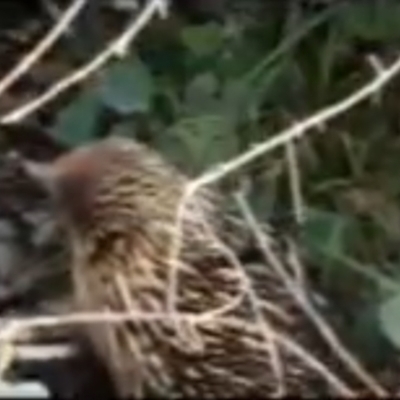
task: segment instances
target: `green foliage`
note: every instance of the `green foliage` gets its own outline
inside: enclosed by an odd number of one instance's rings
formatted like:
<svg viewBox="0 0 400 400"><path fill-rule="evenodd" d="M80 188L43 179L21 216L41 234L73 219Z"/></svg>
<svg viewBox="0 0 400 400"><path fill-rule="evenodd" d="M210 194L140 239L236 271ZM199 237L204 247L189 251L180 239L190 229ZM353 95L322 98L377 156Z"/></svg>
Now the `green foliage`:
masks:
<svg viewBox="0 0 400 400"><path fill-rule="evenodd" d="M400 348L400 296L399 292L381 305L379 312L379 317L381 325L383 331L396 347Z"/></svg>
<svg viewBox="0 0 400 400"><path fill-rule="evenodd" d="M182 119L166 131L162 138L161 146L172 151L170 155L172 159L177 156L176 162L182 166L190 166L189 171L193 174L200 172L209 166L233 156L238 151L238 144L227 119L220 115L204 115L196 118Z"/></svg>
<svg viewBox="0 0 400 400"><path fill-rule="evenodd" d="M314 252L318 254L319 256L324 255L333 259L345 253L346 235L348 229L349 221L346 217L336 213L317 210L309 210L308 216L303 231L305 244Z"/></svg>
<svg viewBox="0 0 400 400"><path fill-rule="evenodd" d="M129 114L135 112L147 112L150 110L152 97L155 89L152 77L145 65L136 58L119 61L114 64L106 71L99 90L101 99L103 103L120 114Z"/></svg>
<svg viewBox="0 0 400 400"><path fill-rule="evenodd" d="M224 38L224 34L222 29L220 25L215 23L208 23L201 26L189 26L182 29L182 41L193 54L198 57L209 55L219 50L223 44Z"/></svg>
<svg viewBox="0 0 400 400"><path fill-rule="evenodd" d="M355 317L352 326L352 335L351 339L352 349L363 355L367 362L384 368L388 358L393 354L393 349L390 342L383 333L380 326L379 313L379 309L376 303L365 307L360 310Z"/></svg>
<svg viewBox="0 0 400 400"><path fill-rule="evenodd" d="M74 146L82 144L91 141L94 136L98 119L100 114L101 107L101 103L96 93L90 90L88 90L83 92L78 98L59 113L54 130L56 136L69 145Z"/></svg>
<svg viewBox="0 0 400 400"><path fill-rule="evenodd" d="M399 26L400 18L400 3L388 0L381 0L379 1L371 1L363 3L359 2L349 2L346 7L340 18L340 25L346 35L358 39L383 41L396 39L400 38Z"/></svg>

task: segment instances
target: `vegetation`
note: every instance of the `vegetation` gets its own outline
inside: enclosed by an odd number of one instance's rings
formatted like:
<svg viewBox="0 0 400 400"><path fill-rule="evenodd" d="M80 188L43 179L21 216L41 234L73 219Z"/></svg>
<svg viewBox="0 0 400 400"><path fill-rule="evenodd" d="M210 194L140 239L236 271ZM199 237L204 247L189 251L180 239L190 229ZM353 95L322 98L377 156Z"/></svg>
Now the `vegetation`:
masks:
<svg viewBox="0 0 400 400"><path fill-rule="evenodd" d="M76 89L63 96L46 122L54 140L73 148L113 132L147 142L194 177L224 161L229 160L325 106L341 100L375 77L378 69L389 65L398 57L400 42L400 4L397 0L346 1L290 0L286 1L240 0L212 3L200 0L183 7L178 2L165 20L153 20L133 43L127 57L116 58ZM375 371L392 362L400 347L400 169L399 81L396 77L381 91L324 126L309 132L295 143L305 217L299 222L294 213L286 147L269 153L224 179L227 191L240 190L246 180L248 199L260 221L271 223L278 232L294 237L304 251L310 277L329 302L335 319L331 321L354 353ZM77 36L78 28L56 49L72 65L82 60L82 48L99 50L104 47L108 32ZM119 21L126 20L131 12L106 10ZM104 16L95 21L101 27ZM80 29L88 30L82 19Z"/></svg>

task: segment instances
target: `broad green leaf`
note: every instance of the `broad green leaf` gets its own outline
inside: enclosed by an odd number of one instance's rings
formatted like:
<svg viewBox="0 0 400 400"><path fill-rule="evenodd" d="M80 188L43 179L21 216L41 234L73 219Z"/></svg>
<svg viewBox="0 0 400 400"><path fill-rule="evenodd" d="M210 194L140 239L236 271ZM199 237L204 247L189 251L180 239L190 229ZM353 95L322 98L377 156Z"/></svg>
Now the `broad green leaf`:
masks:
<svg viewBox="0 0 400 400"><path fill-rule="evenodd" d="M54 134L63 141L68 144L73 146L77 146L93 139L96 130L96 126L102 105L97 95L94 91L88 90L82 93L77 99L72 102L58 114L54 128Z"/></svg>
<svg viewBox="0 0 400 400"><path fill-rule="evenodd" d="M137 59L127 59L114 64L105 72L104 80L100 88L100 95L104 104L122 114L128 114L134 112L145 112L149 111L153 94L155 90L154 83L151 74L143 63Z"/></svg>
<svg viewBox="0 0 400 400"><path fill-rule="evenodd" d="M186 115L193 116L215 113L217 107L219 107L220 102L215 96L217 88L217 81L215 76L210 73L205 73L194 78L186 87L183 108Z"/></svg>
<svg viewBox="0 0 400 400"><path fill-rule="evenodd" d="M303 234L303 238L308 246L313 250L320 252L326 255L342 255L345 250L345 234L348 227L348 222L345 217L335 213L314 209L309 211L307 220L304 226Z"/></svg>
<svg viewBox="0 0 400 400"><path fill-rule="evenodd" d="M359 310L354 316L354 320L351 326L351 336L353 349L361 353L365 359L376 364L385 363L389 354L393 352L393 349L381 329L378 314L379 310L377 305L375 297L370 303Z"/></svg>
<svg viewBox="0 0 400 400"><path fill-rule="evenodd" d="M200 26L190 26L183 29L181 37L183 42L191 51L194 55L199 56L205 56L215 52L223 45L224 35L222 27L219 24L211 22Z"/></svg>
<svg viewBox="0 0 400 400"><path fill-rule="evenodd" d="M321 271L321 282L328 287L334 287L348 277L348 268L343 268L343 264L340 259L345 255L346 233L347 223L346 219L339 214L325 211L312 209L308 213L308 217L302 231L303 241L308 249L314 261L323 267ZM343 290L348 286L349 281L345 280L345 285L340 288Z"/></svg>
<svg viewBox="0 0 400 400"><path fill-rule="evenodd" d="M398 294L392 297L388 300L381 304L379 312L379 319L381 326L383 332L396 347L400 348L400 292Z"/></svg>
<svg viewBox="0 0 400 400"><path fill-rule="evenodd" d="M224 116L218 115L206 115L195 118L189 118L180 120L176 124L169 128L166 133L158 138L158 143L169 155L174 161L184 167L193 174L201 171L234 155L238 149L238 145L237 138L230 122Z"/></svg>
<svg viewBox="0 0 400 400"><path fill-rule="evenodd" d="M339 16L339 23L346 34L350 36L360 38L366 40L385 40L398 39L400 36L400 32L398 28L400 23L400 5L398 1L382 0L377 1L355 2L348 3Z"/></svg>
<svg viewBox="0 0 400 400"><path fill-rule="evenodd" d="M287 107L291 107L293 103L301 101L301 97L295 95L302 83L302 78L296 64L284 61L276 63L259 75L254 81L238 80L231 80L226 82L223 92L223 100L226 113L237 120L257 119L260 107L265 100L273 104L285 105Z"/></svg>

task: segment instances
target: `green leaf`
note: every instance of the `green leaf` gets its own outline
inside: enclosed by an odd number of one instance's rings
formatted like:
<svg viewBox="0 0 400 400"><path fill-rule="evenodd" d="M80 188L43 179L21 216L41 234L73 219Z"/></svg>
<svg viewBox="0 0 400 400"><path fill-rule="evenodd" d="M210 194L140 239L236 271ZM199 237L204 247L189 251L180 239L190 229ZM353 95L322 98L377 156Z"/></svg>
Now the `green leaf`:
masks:
<svg viewBox="0 0 400 400"><path fill-rule="evenodd" d="M342 12L339 16L339 22L344 32L351 37L355 37L366 40L378 40L382 41L400 38L400 33L398 28L400 23L400 5L397 1L383 0L378 1L360 2L349 2Z"/></svg>
<svg viewBox="0 0 400 400"><path fill-rule="evenodd" d="M223 90L223 97L225 112L237 121L251 119L257 119L259 113L260 107L264 101L268 101L273 104L284 105L289 108L294 103L301 103L301 96L297 95L302 84L302 78L298 66L293 62L282 61L271 66L261 74L253 81L239 80L231 80L227 81Z"/></svg>
<svg viewBox="0 0 400 400"><path fill-rule="evenodd" d="M152 97L155 91L155 87L152 76L145 65L139 59L127 59L118 62L111 66L107 71L100 89L100 95L104 104L122 114L129 114L133 112L146 112L150 109Z"/></svg>
<svg viewBox="0 0 400 400"><path fill-rule="evenodd" d="M238 149L237 137L229 120L220 115L205 115L195 118L180 119L176 124L169 128L167 132L158 138L158 142L162 149L177 163L192 173L198 173L209 167L234 155Z"/></svg>
<svg viewBox="0 0 400 400"><path fill-rule="evenodd" d="M183 29L181 36L183 42L191 51L195 55L199 57L209 55L213 53L219 49L222 45L224 40L224 36L222 27L218 24L212 22L199 26L190 26Z"/></svg>
<svg viewBox="0 0 400 400"><path fill-rule="evenodd" d="M101 103L97 95L94 91L88 90L82 93L76 100L71 103L58 114L54 130L56 136L66 143L73 146L77 146L89 141L95 136L96 126L101 109Z"/></svg>
<svg viewBox="0 0 400 400"><path fill-rule="evenodd" d="M394 350L383 333L380 324L378 315L379 309L377 306L376 299L372 299L371 302L355 312L353 322L350 328L352 348L362 354L364 359L370 363L384 365L387 358Z"/></svg>
<svg viewBox="0 0 400 400"><path fill-rule="evenodd" d="M197 116L203 114L210 114L215 112L220 103L218 99L214 96L217 90L217 79L212 73L206 73L197 76L190 82L186 88L184 98L184 112L190 116Z"/></svg>
<svg viewBox="0 0 400 400"><path fill-rule="evenodd" d="M326 255L342 255L345 251L345 234L348 227L348 222L345 217L344 217L339 214L320 210L313 209L309 211L308 217L303 230L303 237L306 243L311 249Z"/></svg>
<svg viewBox="0 0 400 400"><path fill-rule="evenodd" d="M379 319L381 326L382 331L388 338L396 347L400 348L400 293L398 292L397 294L386 301L380 306L379 313Z"/></svg>
<svg viewBox="0 0 400 400"><path fill-rule="evenodd" d="M327 287L335 287L345 279L345 285L340 285L343 291L349 282L346 278L348 278L348 269L343 267L341 260L345 254L347 220L339 214L320 210L313 209L308 211L308 217L303 227L302 235L304 244L308 248L310 255L318 265L322 266L321 275L321 282Z"/></svg>

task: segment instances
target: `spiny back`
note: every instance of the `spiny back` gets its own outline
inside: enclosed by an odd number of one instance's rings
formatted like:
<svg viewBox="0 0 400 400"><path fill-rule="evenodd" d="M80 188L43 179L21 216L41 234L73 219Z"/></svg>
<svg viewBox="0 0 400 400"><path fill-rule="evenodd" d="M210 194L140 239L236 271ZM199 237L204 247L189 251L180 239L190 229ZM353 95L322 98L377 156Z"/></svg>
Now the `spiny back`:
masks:
<svg viewBox="0 0 400 400"><path fill-rule="evenodd" d="M220 318L211 318L198 325L186 324L184 340L170 320L137 321L111 326L91 326L87 331L98 352L108 365L121 396L131 395L140 396L152 394L182 396L222 397L245 396L270 396L275 383L271 373L269 348L255 318L247 297L243 295L243 278L240 271L216 250L214 236L231 237L219 206L219 197L214 191L203 189L191 200L183 225L183 245L179 265L176 305L179 312L200 314L231 304L235 305ZM176 230L177 209L189 180L150 149L126 139L113 138L77 150L58 159L52 166L54 195L70 237L74 258L72 267L77 303L86 310L136 311L140 312L165 313L168 295L171 290L169 252ZM269 302L289 303L285 293L265 266L252 271L248 270L249 276L256 284L264 311L270 309ZM307 382L316 376L308 370L290 361L288 385L291 392L306 393ZM269 316L275 327L301 334L300 320L292 304L288 308L289 317Z"/></svg>
<svg viewBox="0 0 400 400"><path fill-rule="evenodd" d="M162 241L172 234L176 226L177 213L179 204L189 181L186 177L152 150L131 140L113 137L112 138L81 148L58 159L53 165L55 177L55 196L66 223L81 240L92 240L90 236L103 235L114 231L139 232L145 235L149 235L152 241ZM201 189L188 204L184 217L184 234L191 242L202 241L205 224L222 232L222 216L218 208L220 199L216 192L206 189Z"/></svg>

